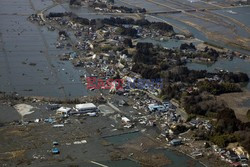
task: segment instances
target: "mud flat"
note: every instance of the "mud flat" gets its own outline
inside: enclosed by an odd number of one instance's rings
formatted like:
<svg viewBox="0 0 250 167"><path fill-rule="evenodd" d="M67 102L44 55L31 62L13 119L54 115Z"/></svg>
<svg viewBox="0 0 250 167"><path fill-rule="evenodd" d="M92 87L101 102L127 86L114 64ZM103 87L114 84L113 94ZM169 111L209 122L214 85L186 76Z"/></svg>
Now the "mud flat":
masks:
<svg viewBox="0 0 250 167"><path fill-rule="evenodd" d="M12 107L6 104L0 104L0 123L2 123L11 122L16 120L20 120L21 118L20 114Z"/></svg>

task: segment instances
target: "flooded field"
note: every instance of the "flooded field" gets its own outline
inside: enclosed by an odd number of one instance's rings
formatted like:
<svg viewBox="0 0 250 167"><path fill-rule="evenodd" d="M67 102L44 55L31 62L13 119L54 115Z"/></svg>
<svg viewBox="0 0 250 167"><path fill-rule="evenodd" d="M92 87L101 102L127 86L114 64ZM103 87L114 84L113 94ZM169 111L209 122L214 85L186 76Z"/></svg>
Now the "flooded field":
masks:
<svg viewBox="0 0 250 167"><path fill-rule="evenodd" d="M150 7L149 3L146 7L144 5L149 2L154 6L155 5L161 6L162 10L155 10L153 13L155 19L159 18L173 25L176 30L180 32L185 32L187 31L191 33L197 38L214 44L241 52L250 55L250 45L249 36L250 32L248 27L249 23L248 19L249 11L249 6L245 7L229 7L224 1L223 5L222 2L213 2L209 3L204 1L174 1L170 0L166 1L160 0L144 0L148 2L143 4L146 9ZM182 13L167 13L171 11L178 11Z"/></svg>
<svg viewBox="0 0 250 167"><path fill-rule="evenodd" d="M112 136L108 137L105 137L105 141L106 140L111 143L114 144L123 144L127 142L132 139L136 138L136 137L140 136L140 133L138 132L134 132L130 133L121 135Z"/></svg>
<svg viewBox="0 0 250 167"><path fill-rule="evenodd" d="M18 94L25 95L50 96L67 98L88 95L87 91L80 81L79 76L87 72L77 70L69 63L63 63L59 62L57 55L61 53L69 52L70 50L56 49L55 44L57 37L57 32L50 32L45 28L41 28L29 22L26 18L31 14L54 4L50 0L42 1L27 0L17 1L11 1L3 0L1 3L0 19L6 24L1 24L0 29L0 64L0 77L1 81L0 91L9 92L17 92ZM207 31L212 31L233 40L239 36L247 33L241 27L228 22L231 20L225 20L221 26L216 25L212 22L206 22L203 18L206 16L201 13L197 13L197 17L181 14L158 14L156 16L180 28L175 28L177 31L183 29L192 33L196 38L224 46L229 46L219 40L215 42L203 32L205 26ZM171 11L174 9L182 9L182 5L187 7L184 9L201 8L206 8L214 6L200 1L193 3L188 1L180 2L180 6L176 5L178 2L168 1L168 6L166 1L151 1L147 0L133 1L128 1L116 0L117 4L145 8L151 12L164 11ZM46 12L62 12L69 11L88 18L99 18L110 17L111 15L96 14L94 11L86 7L76 8L72 8L66 3L61 5L57 5ZM249 7L244 8L235 8L231 10L238 14L231 14L227 12L230 9L217 10L212 12L222 15L229 16L247 25L249 22L241 16L249 15L248 11ZM178 47L182 42L167 41L166 45L170 47ZM231 29L237 30L233 33L231 31ZM195 25L203 25L199 28ZM250 53L244 50L243 53ZM230 29L225 29L228 25Z"/></svg>
<svg viewBox="0 0 250 167"><path fill-rule="evenodd" d="M171 39L172 35L167 36L165 41L147 38L138 41L151 42L169 48L177 48L184 43L189 43L193 41L197 45L202 40L225 46L239 41L247 46L249 42L249 30L241 24L249 25L246 21L237 17L250 15L246 9L224 8L221 3L211 4L205 1L179 0L114 0L118 6L122 6L146 8L147 14L139 13L104 13L98 12L85 6L79 7L70 7L68 0L55 1L49 0L0 0L0 21L5 24L0 24L0 92L13 93L23 96L33 96L56 97L56 103L60 103L59 99L67 99L85 96L92 102L90 96L103 93L94 103L101 104L101 113L95 110L90 113L81 113L75 110L75 104L64 104L76 113L56 113L56 109L50 110L48 103L53 101L41 100L15 97L7 102L7 97L3 96L4 100L0 107L0 117L1 133L4 137L0 139L0 146L1 150L0 161L6 166L35 166L39 165L50 166L73 166L80 164L79 166L111 166L131 167L144 166L136 162L162 164L172 167L183 166L190 166L201 167L201 163L186 155L172 150L169 142L164 139L160 140L158 132L162 130L157 126L167 125L168 121L161 119L158 125L157 119L148 114L148 104L155 103L156 95L151 101L149 95L137 93L127 97L123 91L122 99L117 95L110 95L98 90L92 91L87 90L79 77L99 75L99 66L106 68L106 65L113 68L103 74L104 77L108 76L113 78L121 72L115 67L115 63L99 62L102 58L93 58L107 52L109 57L124 56L120 49L113 49L116 45L112 45L99 52L93 50L104 43L96 43L100 38L95 37L102 34L96 32L89 21L79 28L73 29L74 18L67 17L69 22L63 18L50 19L54 16L45 19L44 15L53 12L72 12L82 17L90 19L104 18L113 16L122 17L126 16L151 19L149 21L165 21L174 25L174 29L178 32L190 31L198 40L191 38L187 41ZM188 68L198 70L205 69L212 72L217 69L223 69L235 72L247 72L250 77L249 69L250 61L235 58L231 61L222 59L211 65L192 63L187 64ZM82 68L73 66L71 61L65 61L71 59L71 55L61 62L59 54L74 52L83 54L78 65L87 65ZM117 42L114 44L125 44L124 39L114 40L117 35L114 30L118 27L109 27L105 24L104 28L108 27L110 32L115 34L116 36L109 36L111 41L106 41L106 36L101 37L104 42ZM56 48L57 42L67 42L68 47ZM169 111L169 104L166 110L179 119L178 111ZM127 103L128 98L132 98L128 106L120 107L120 102ZM60 154L54 155L53 149L56 145L60 150ZM32 23L27 19L30 15L37 13L32 19L37 20ZM87 103L79 99L67 103ZM80 49L76 49L76 42L83 43ZM172 127L176 122L181 123L182 121L173 121L169 119ZM66 32L60 32L63 39L58 40L60 29ZM242 105L249 106L249 102L247 98ZM78 37L82 33L90 38ZM150 30L150 36L154 36L155 32ZM175 146L176 150L181 149L181 146ZM190 140L185 140L185 147ZM114 55L107 51L115 51ZM72 56L75 61L78 56ZM231 19L232 12L236 13ZM103 105L107 102L110 107ZM167 129L163 128L164 135ZM161 39L161 34L156 36ZM171 57L171 62L176 61ZM230 46L234 49L238 46ZM250 84L246 87L250 90ZM232 43L227 42L234 39ZM115 107L117 102L119 108ZM173 140L172 136L168 141ZM228 10L232 10L229 14ZM174 11L178 13L170 13Z"/></svg>
<svg viewBox="0 0 250 167"><path fill-rule="evenodd" d="M182 166L203 167L203 165L199 163L199 162L192 159L191 159L183 154L181 153L176 152L176 151L165 149L154 149L156 150L151 150L152 152L157 153L163 153L170 159L171 163L171 164L167 166L172 167L178 167Z"/></svg>
<svg viewBox="0 0 250 167"><path fill-rule="evenodd" d="M21 117L14 108L11 107L6 105L1 104L0 107L0 123L4 123L13 121L18 120L22 119L21 118Z"/></svg>
<svg viewBox="0 0 250 167"><path fill-rule="evenodd" d="M240 24L235 23L230 19L225 18L221 16L214 16L207 13L203 14L205 13L196 12L194 16L194 14L172 14L170 17L173 19L195 28L195 29L199 31L208 39L214 43L216 43L221 46L230 48L234 49L238 47L238 51L242 46L242 52L249 54L248 48L250 43L249 38L244 34L248 34L247 28ZM196 36L196 33L190 32L195 36ZM234 39L233 41L231 40Z"/></svg>
<svg viewBox="0 0 250 167"><path fill-rule="evenodd" d="M247 33L238 26L237 25L233 25L233 30L234 28L235 33L233 33L229 32L232 30L225 29L225 27L216 25L212 26L211 24L193 17L193 21L197 23L195 24L191 23L190 20L192 20L192 18L185 16L182 14L158 14L154 17L161 19L159 20L165 21L170 24L174 26L175 31L180 33L184 32L188 32L192 34L196 38L203 41L216 45L230 49L249 55L250 55L250 51L243 49L227 44L222 41L218 39L216 40L206 35L207 34L202 31L206 29L201 28L201 29L196 26L197 25L207 25L203 27L207 27L213 31L218 35L217 38L221 36L226 36L232 40L240 35L244 37L244 38L247 37L243 34L250 34L248 33ZM149 16L148 15L149 20L151 20L156 19ZM185 18L187 19L185 21L184 17Z"/></svg>
<svg viewBox="0 0 250 167"><path fill-rule="evenodd" d="M250 12L250 8L249 6L247 7L243 7L235 8L229 9L231 8L219 10L212 11L215 13L218 13L226 16L231 17L241 22L247 26L250 26L250 20L249 22ZM249 38L250 34L245 34L248 35Z"/></svg>
<svg viewBox="0 0 250 167"><path fill-rule="evenodd" d="M170 149L151 149L147 151L149 152L147 153L154 154L161 154L165 156L171 162L166 166L171 167L188 166L203 167L203 165L197 161L183 154ZM118 146L118 145L122 145L128 143L133 143L134 140L136 140L142 136L143 134L139 132L131 132L133 133L129 133L121 135L106 137L105 140L107 140L109 142ZM131 161L128 161L124 163L126 164L129 162L131 163L131 167L135 167L140 166L140 165L134 162L133 164ZM112 165L115 164L115 161L111 163ZM123 162L121 165L123 164L124 166Z"/></svg>
<svg viewBox="0 0 250 167"><path fill-rule="evenodd" d="M80 75L85 74L85 71L80 71L75 69L70 62L59 62L57 55L61 53L70 52L70 50L61 49L59 50L55 48L55 43L58 36L57 32L49 32L46 27L41 28L27 20L28 16L33 13L36 13L35 9L42 9L39 7L51 5L51 1L44 1L42 6L36 1L33 5L33 1L23 0L21 1L1 1L1 5L0 20L5 23L0 25L0 69L0 91L10 93L15 92L21 95L27 95L56 97L67 98L87 95L84 85L80 81Z"/></svg>

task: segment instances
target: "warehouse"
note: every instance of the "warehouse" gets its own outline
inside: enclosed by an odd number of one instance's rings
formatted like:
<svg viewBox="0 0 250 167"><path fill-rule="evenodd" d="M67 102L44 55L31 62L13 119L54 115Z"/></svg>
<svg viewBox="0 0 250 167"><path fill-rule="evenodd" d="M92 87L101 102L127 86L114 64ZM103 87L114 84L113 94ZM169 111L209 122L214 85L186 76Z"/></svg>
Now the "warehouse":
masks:
<svg viewBox="0 0 250 167"><path fill-rule="evenodd" d="M93 111L91 112L96 111L97 111L97 107L92 103L87 103L83 104L77 104L76 106L76 110L79 112L88 112Z"/></svg>

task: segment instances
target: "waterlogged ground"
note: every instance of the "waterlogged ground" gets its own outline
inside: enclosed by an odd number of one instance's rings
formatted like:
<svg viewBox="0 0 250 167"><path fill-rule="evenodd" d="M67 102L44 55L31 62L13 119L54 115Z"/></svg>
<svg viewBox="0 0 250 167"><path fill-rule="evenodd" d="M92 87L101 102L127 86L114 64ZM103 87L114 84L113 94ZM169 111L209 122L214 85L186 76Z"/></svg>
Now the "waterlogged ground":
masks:
<svg viewBox="0 0 250 167"><path fill-rule="evenodd" d="M86 73L82 70L75 70L70 62L59 62L57 55L61 53L70 52L70 50L59 50L55 48L55 43L58 37L57 32L50 32L44 27L40 27L28 21L27 18L31 14L36 12L53 4L51 0L44 1L14 0L11 1L5 0L0 1L0 19L3 24L0 25L0 91L11 93L11 92L15 92L21 95L29 95L67 98L87 95L84 85L79 81L80 75Z"/></svg>
<svg viewBox="0 0 250 167"><path fill-rule="evenodd" d="M68 98L72 97L85 96L90 94L79 80L80 76L87 73L83 70L74 69L70 62L61 63L58 59L57 55L66 52L70 52L70 50L59 50L55 48L55 44L57 37L57 32L50 32L44 27L40 27L28 21L27 18L30 14L35 13L54 4L51 0L13 0L11 1L5 0L0 1L0 19L3 24L0 25L0 91L11 93L14 92L23 95L51 96L55 97ZM217 9L210 12L209 14L200 12L188 14L155 14L156 18L147 16L151 21L166 21L174 25L176 31L182 32L182 30L190 32L196 37L202 40L215 42L211 38L214 34L218 34L229 42L240 37L246 38L250 36L247 30L243 25L248 25L247 17L249 13L248 11L249 7L243 8L232 8L221 9L220 3L209 4L201 1L194 2L186 1L177 2L169 0L165 2L161 0L150 0L130 1L116 0L115 4L137 7L144 7L150 12L155 12L179 10L188 10L196 8ZM86 7L78 8L71 8L67 3L63 3L52 8L47 11L59 12L70 11L80 15L80 16L90 18L97 18L110 17L110 15L97 14L92 10ZM216 40L221 46L229 46L222 41ZM212 12L220 15L213 19ZM200 31L208 31L213 33L209 35ZM172 43L166 43L166 47L172 47ZM228 13L228 10L231 10L237 14ZM218 24L217 20L224 20ZM242 24L236 24L238 20ZM176 43L177 48L180 45ZM247 41L243 43L247 44ZM246 50L244 53L248 53Z"/></svg>

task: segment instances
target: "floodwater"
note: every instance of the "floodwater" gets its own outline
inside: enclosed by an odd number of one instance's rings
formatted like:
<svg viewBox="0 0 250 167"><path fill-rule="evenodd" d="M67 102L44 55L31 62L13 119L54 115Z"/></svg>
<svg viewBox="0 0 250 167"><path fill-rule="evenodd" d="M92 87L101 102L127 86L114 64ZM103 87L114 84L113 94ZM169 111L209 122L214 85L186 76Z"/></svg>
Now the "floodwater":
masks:
<svg viewBox="0 0 250 167"><path fill-rule="evenodd" d="M217 13L231 17L241 22L247 26L249 27L250 25L249 16L250 18L250 7L248 6L246 7L232 8L231 10L231 8L219 10L216 10L213 12ZM246 34L249 36L250 34Z"/></svg>
<svg viewBox="0 0 250 167"><path fill-rule="evenodd" d="M199 167L203 167L203 165L197 161L181 153L168 149L154 149L149 151L151 153L163 153L166 155L167 159L169 159L171 163L168 165L166 166L170 167L189 166ZM134 132L136 133L131 133L118 136L114 136L105 138L105 140L106 140L111 143L116 145L123 144L130 141L131 140L135 139L141 135L143 135L139 132ZM134 163L129 166L131 167L137 167L138 165L137 163L133 162ZM114 162L116 161L112 161L112 164L116 163ZM130 163L132 163L131 161Z"/></svg>
<svg viewBox="0 0 250 167"><path fill-rule="evenodd" d="M183 167L181 166L190 167L188 166L193 167L204 167L203 165L196 160L193 159L187 156L186 155L176 151L168 149L153 149L148 152L153 153L162 153L166 155L166 157L172 162L166 167Z"/></svg>
<svg viewBox="0 0 250 167"><path fill-rule="evenodd" d="M250 18L250 7L248 6L246 7L232 8L217 10L212 11L213 13L218 14L223 16L232 18L234 20L242 23L247 27L249 27L250 25L249 16ZM234 25L237 31L237 35L238 34L243 37L250 38L250 33L245 30L239 26Z"/></svg>
<svg viewBox="0 0 250 167"><path fill-rule="evenodd" d="M192 63L187 63L187 67L190 69L197 70L206 70L209 72L215 72L216 69L222 69L227 70L231 72L240 72L247 73L250 78L250 61L238 58L234 58L234 59L230 61L231 60L225 59L220 59L213 64L206 64L191 62ZM246 88L249 90L250 90L250 84L249 82Z"/></svg>
<svg viewBox="0 0 250 167"><path fill-rule="evenodd" d="M178 167L183 166L202 167L204 166L197 161L183 154L172 150L166 149L162 150L161 151L170 159L171 163L171 164L167 166L172 167Z"/></svg>
<svg viewBox="0 0 250 167"><path fill-rule="evenodd" d="M140 136L140 132L131 132L133 133L124 134L115 136L107 137L104 139L113 144L123 144L127 142L128 142L128 141Z"/></svg>
<svg viewBox="0 0 250 167"><path fill-rule="evenodd" d="M117 166L122 167L138 167L142 166L137 163L133 161L129 160L119 160L117 161L110 161L100 162L103 164L107 165L109 167L119 167Z"/></svg>
<svg viewBox="0 0 250 167"><path fill-rule="evenodd" d="M89 93L80 81L80 75L87 73L83 70L75 69L70 62L61 62L57 56L58 54L71 51L64 49L56 49L55 44L57 37L57 32L50 32L44 27L42 28L28 21L26 17L53 4L51 0L45 0L41 1L35 0L0 0L0 19L2 24L0 24L0 91L10 93L15 92L21 95L28 95L54 97L65 98L75 97L89 95ZM167 150L166 154L170 159L174 165L182 164L186 164L187 161L192 159L183 155L182 158L174 152ZM136 1L129 0L133 5L148 8L152 11L167 10L157 5L153 5L142 0ZM51 9L50 11L59 12L68 10L72 10L81 16L85 16L85 12L89 12L88 9L70 9L66 6L62 5ZM127 136L120 136L108 140L115 142L126 142L139 134L135 133ZM138 166L138 164L132 164L130 160L117 162L107 163L111 166ZM16 119L19 119L18 115L16 115ZM101 14L97 16L103 17ZM200 33L196 32L195 35Z"/></svg>
<svg viewBox="0 0 250 167"><path fill-rule="evenodd" d="M196 38L203 41L208 42L212 44L230 49L236 51L249 55L250 55L250 51L242 49L232 46L230 46L226 44L221 41L216 40L216 41L213 40L208 38L204 33L200 31L196 28L189 25L183 22L178 20L178 18L182 18L183 14L157 14L155 16L169 23L182 29L182 30L186 30L192 34ZM201 21L196 19L192 20L197 22L197 24L203 25L203 23L208 25L206 26L211 28L218 33L224 32L225 34L227 32L226 36L227 34L231 35L226 30L225 32L225 28L218 26L212 26L205 22L200 22ZM244 31L240 28L237 26L235 26L235 27L239 34L243 35L244 33ZM174 27L174 30L177 32L181 32L181 30L179 29ZM149 18L151 21L153 18L149 16L146 18ZM185 17L185 19L190 19L189 17ZM232 38L235 36L232 36L230 37ZM156 20L159 21L161 20ZM175 17L172 17L173 16Z"/></svg>
<svg viewBox="0 0 250 167"><path fill-rule="evenodd" d="M35 2L27 0L18 0L14 1L2 0L0 3L0 19L3 24L0 25L0 91L10 93L16 92L21 95L43 96L50 97L68 98L82 96L86 96L88 92L80 81L80 75L87 73L83 70L76 70L70 62L61 62L57 55L71 51L64 49L56 49L55 45L58 35L56 31L52 32L48 31L46 27L40 27L28 21L27 18L31 13L36 13L36 9L41 9L39 4L36 0ZM51 5L51 1L44 1L42 6L47 6Z"/></svg>
<svg viewBox="0 0 250 167"><path fill-rule="evenodd" d="M21 119L21 116L19 114L14 108L7 105L0 104L0 124L3 123L11 122L13 121L17 121Z"/></svg>

